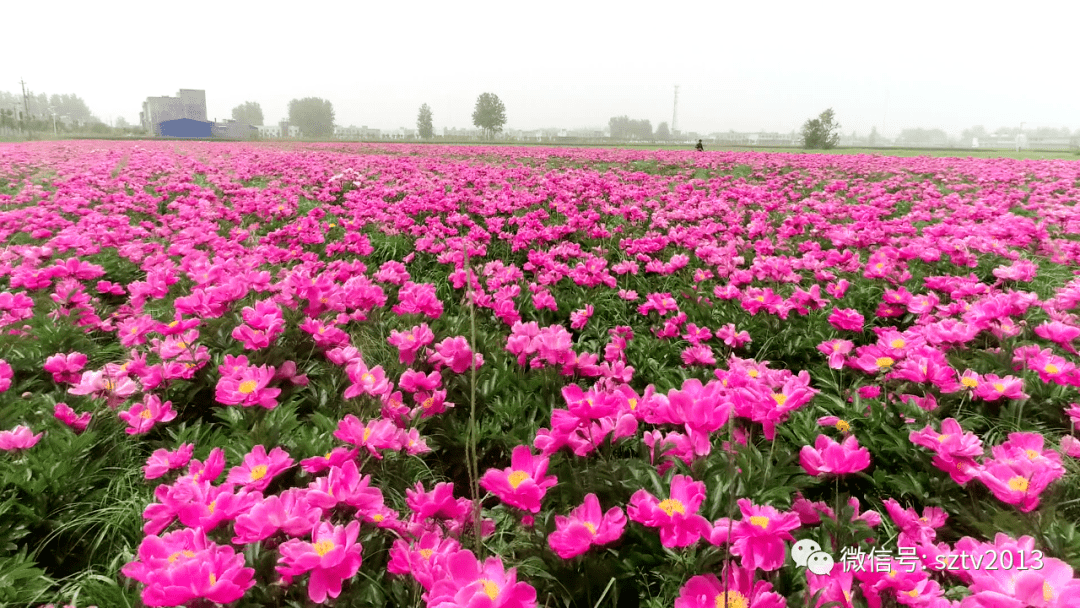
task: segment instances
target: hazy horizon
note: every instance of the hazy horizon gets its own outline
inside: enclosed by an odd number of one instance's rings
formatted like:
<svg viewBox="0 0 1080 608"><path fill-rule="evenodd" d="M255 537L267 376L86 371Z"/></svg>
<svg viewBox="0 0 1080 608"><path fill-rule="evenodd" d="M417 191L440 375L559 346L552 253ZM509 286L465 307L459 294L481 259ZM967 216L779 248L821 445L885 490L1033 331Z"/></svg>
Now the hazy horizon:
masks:
<svg viewBox="0 0 1080 608"><path fill-rule="evenodd" d="M728 130L791 132L826 108L833 107L844 134L878 132L892 138L905 128L941 129L952 135L977 124L988 128L1080 128L1080 80L1066 76L1066 60L1074 51L1065 29L1080 18L1080 7L1036 1L1019 10L992 10L973 2L908 2L899 10L848 2L726 6L676 2L645 12L588 3L548 2L541 12L497 3L360 5L325 1L306 2L303 14L277 13L197 0L179 10L126 1L67 5L38 27L41 11L22 4L4 10L10 24L28 24L5 32L11 59L0 64L0 89L19 94L21 78L34 93L78 94L97 117L112 124L118 116L137 125L142 103L149 96L173 96L182 88L206 90L208 118L230 118L232 108L246 101L260 102L267 125L286 117L289 99L318 96L332 102L337 125L384 129L415 128L419 105L430 104L437 134L445 128L472 128L471 112L481 92L496 93L506 105L507 129L604 128L613 115L672 124L674 85L679 84L678 129L703 134ZM1046 26L1062 24L1060 34Z"/></svg>

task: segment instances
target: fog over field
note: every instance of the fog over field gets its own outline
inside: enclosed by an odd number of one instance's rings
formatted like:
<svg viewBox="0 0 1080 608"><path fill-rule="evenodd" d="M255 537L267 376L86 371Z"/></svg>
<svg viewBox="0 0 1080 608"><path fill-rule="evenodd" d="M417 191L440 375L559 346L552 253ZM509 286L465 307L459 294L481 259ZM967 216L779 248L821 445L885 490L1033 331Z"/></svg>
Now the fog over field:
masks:
<svg viewBox="0 0 1080 608"><path fill-rule="evenodd" d="M1074 25L1080 21L1080 4L1040 1L1011 5L962 1L713 3L680 1L652 4L553 1L521 5L494 1L386 3L324 1L275 4L192 1L181 5L134 2L65 3L46 10L32 3L12 3L4 9L5 60L0 63L0 91L19 92L21 78L34 93L77 93L101 120L138 123L141 104L149 96L175 95L180 88L205 89L209 119L229 118L231 109L246 101L259 101L269 125L286 116L289 99L320 96L333 102L337 124L387 129L415 127L419 105L430 104L437 133L445 127L471 128L473 104L481 92L495 92L506 104L507 129L604 128L611 117L625 115L704 134L723 130L790 132L826 108L833 107L845 133L877 131L890 137L907 128L944 129L953 135L970 126L1080 129L1080 82L1069 67L1077 51ZM674 86L679 85L677 117L673 116Z"/></svg>

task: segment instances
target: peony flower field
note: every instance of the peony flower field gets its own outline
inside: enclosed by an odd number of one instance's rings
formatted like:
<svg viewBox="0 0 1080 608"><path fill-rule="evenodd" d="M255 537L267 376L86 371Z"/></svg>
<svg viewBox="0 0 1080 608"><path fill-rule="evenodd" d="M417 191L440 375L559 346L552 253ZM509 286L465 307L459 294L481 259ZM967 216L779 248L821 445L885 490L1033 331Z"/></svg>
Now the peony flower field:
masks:
<svg viewBox="0 0 1080 608"><path fill-rule="evenodd" d="M1080 367L1080 162L1070 161L472 146L85 141L0 144L0 606L420 606L432 608L633 607L715 608L848 607L1071 608L1080 606Z"/></svg>

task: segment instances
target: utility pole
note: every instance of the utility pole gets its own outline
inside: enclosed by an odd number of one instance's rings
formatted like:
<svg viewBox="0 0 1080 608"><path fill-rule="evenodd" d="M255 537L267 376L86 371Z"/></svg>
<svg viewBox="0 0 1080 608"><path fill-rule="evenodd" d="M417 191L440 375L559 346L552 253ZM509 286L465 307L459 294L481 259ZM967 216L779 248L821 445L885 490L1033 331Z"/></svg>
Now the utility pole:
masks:
<svg viewBox="0 0 1080 608"><path fill-rule="evenodd" d="M24 104L24 109L23 120L19 122L23 131L28 132L28 130L25 126L29 116L28 103L28 99L25 87L25 83L21 77L20 82L22 87L22 91Z"/></svg>
<svg viewBox="0 0 1080 608"><path fill-rule="evenodd" d="M678 133L677 117L678 93L679 85L674 85L674 102L672 124L671 132L674 135Z"/></svg>

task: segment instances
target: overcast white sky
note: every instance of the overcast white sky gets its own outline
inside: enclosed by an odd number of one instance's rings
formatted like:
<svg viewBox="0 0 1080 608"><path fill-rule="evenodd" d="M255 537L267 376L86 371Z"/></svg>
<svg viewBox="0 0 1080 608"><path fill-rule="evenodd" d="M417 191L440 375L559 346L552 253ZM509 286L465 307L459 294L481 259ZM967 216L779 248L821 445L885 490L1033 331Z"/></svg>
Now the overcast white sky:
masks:
<svg viewBox="0 0 1080 608"><path fill-rule="evenodd" d="M120 116L135 124L146 96L176 95L179 88L206 89L209 119L230 117L232 107L249 100L260 102L268 125L286 116L289 99L313 96L331 100L338 125L415 129L418 107L426 101L433 110L435 127L471 127L471 111L479 93L494 92L505 102L509 129L604 127L613 115L671 123L674 85L679 84L678 127L685 131L789 131L831 106L845 132L868 133L873 125L887 136L906 128L941 128L952 133L976 125L1080 128L1080 80L1077 76L1076 24L1080 22L1080 3L1036 0L1021 2L914 0L887 2L764 1L760 2L675 1L652 3L548 0L527 3L462 0L451 2L372 2L309 0L301 2L191 1L172 3L61 0L44 5L27 2L5 3L0 89L18 93L20 77L34 93L76 93L105 121Z"/></svg>

